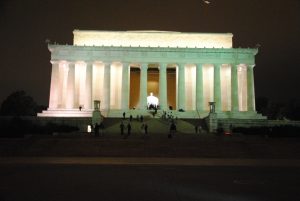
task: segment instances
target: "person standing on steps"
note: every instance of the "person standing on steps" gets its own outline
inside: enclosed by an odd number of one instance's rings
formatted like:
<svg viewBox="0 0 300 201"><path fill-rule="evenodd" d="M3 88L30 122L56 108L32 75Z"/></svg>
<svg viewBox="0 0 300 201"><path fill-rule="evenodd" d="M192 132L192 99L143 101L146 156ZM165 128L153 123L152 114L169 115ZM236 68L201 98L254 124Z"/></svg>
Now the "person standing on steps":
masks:
<svg viewBox="0 0 300 201"><path fill-rule="evenodd" d="M98 137L99 135L99 128L100 130L98 123L96 123L95 128L95 136Z"/></svg>
<svg viewBox="0 0 300 201"><path fill-rule="evenodd" d="M201 134L202 132L202 126L200 124L198 127L198 133Z"/></svg>
<svg viewBox="0 0 300 201"><path fill-rule="evenodd" d="M173 120L170 126L170 134L169 132L168 138L172 138L176 131L176 126L174 122Z"/></svg>
<svg viewBox="0 0 300 201"><path fill-rule="evenodd" d="M120 125L121 136L122 135L124 134L124 130L125 126L123 122L123 120Z"/></svg>
<svg viewBox="0 0 300 201"><path fill-rule="evenodd" d="M148 126L146 122L144 125L145 136L146 135L147 137L148 133Z"/></svg>
<svg viewBox="0 0 300 201"><path fill-rule="evenodd" d="M99 126L100 134L100 136L104 136L104 127L105 129L103 122L101 122Z"/></svg>
<svg viewBox="0 0 300 201"><path fill-rule="evenodd" d="M143 115L140 116L140 121L143 122Z"/></svg>
<svg viewBox="0 0 300 201"><path fill-rule="evenodd" d="M144 132L144 128L145 124L143 123L142 122L141 129L141 134L145 133Z"/></svg>
<svg viewBox="0 0 300 201"><path fill-rule="evenodd" d="M127 129L127 137L130 136L131 132L131 126L130 122L128 122Z"/></svg>

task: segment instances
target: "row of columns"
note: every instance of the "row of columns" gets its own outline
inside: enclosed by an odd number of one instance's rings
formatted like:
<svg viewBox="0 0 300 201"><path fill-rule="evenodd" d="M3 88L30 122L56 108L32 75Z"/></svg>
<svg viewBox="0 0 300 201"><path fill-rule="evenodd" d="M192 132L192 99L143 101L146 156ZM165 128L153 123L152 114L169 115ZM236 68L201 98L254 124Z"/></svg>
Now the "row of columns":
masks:
<svg viewBox="0 0 300 201"><path fill-rule="evenodd" d="M73 109L75 105L79 105L84 98L84 106L87 110L92 108L93 86L93 62L87 62L86 65L85 91L84 95L75 93L75 63L65 63L68 67L67 80L64 73L60 71L59 62L52 62L52 69L49 108L54 109L60 107L68 109ZM167 63L161 63L159 66L159 99L161 109L165 110L168 108L167 101ZM130 85L129 87L130 63L122 63L122 80L121 109L127 110L129 106L129 95ZM177 105L177 109L185 109L185 64L179 62L178 66ZM237 69L238 64L231 64L231 112L239 112L238 84ZM110 109L110 99L111 67L111 63L104 63L103 98L101 105L105 109ZM139 107L144 110L147 106L147 78L148 64L143 62L140 66L140 103ZM221 99L221 81L220 74L221 64L214 64L214 96L215 108L216 112L221 111L222 106ZM197 64L196 69L196 109L201 111L203 108L203 73L202 68L203 64ZM253 66L247 65L247 89L248 94L247 99L248 111L255 111Z"/></svg>
<svg viewBox="0 0 300 201"><path fill-rule="evenodd" d="M159 67L159 97L160 105L161 109L166 110L167 108L167 81L166 72L167 64L162 62ZM231 111L235 112L239 112L238 82L238 76L237 68L238 64L231 64ZM180 63L178 66L178 82L177 101L178 109L185 109L185 64ZM222 110L221 87L221 70L221 64L214 64L214 102L217 104L215 109L218 113ZM198 64L196 68L196 110L203 110L203 73L202 68L203 64ZM248 107L248 111L255 111L254 83L253 68L254 66L247 65L247 69ZM140 108L147 108L147 76L148 64L141 64L140 93Z"/></svg>

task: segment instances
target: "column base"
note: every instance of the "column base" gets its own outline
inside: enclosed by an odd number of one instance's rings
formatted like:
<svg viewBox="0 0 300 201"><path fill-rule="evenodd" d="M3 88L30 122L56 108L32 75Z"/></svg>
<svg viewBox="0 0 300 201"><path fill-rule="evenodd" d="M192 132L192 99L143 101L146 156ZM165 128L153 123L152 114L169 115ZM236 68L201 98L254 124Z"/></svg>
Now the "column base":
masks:
<svg viewBox="0 0 300 201"><path fill-rule="evenodd" d="M237 119L267 119L267 117L263 116L255 111L237 111L233 112L229 111L226 112L222 111L217 112L219 120L220 119L232 118Z"/></svg>
<svg viewBox="0 0 300 201"><path fill-rule="evenodd" d="M92 111L94 110L86 110L82 109L81 111L78 109L50 109L42 111L42 113L38 113L37 116L40 117L92 117Z"/></svg>

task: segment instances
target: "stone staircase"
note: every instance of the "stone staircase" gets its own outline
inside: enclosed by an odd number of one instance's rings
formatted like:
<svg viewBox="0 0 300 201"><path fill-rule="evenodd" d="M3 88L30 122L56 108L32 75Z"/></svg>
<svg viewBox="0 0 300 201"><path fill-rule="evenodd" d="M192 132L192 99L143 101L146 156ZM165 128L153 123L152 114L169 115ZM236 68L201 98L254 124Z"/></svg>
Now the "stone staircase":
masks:
<svg viewBox="0 0 300 201"><path fill-rule="evenodd" d="M37 116L40 117L92 117L92 110L85 110L73 109L67 110L69 109L57 109L55 110L45 110L41 112L43 113L38 113Z"/></svg>
<svg viewBox="0 0 300 201"><path fill-rule="evenodd" d="M141 128L142 122L135 119L134 118L131 122L129 120L128 118L124 120L122 119L113 118L113 123L109 123L111 118L108 118L104 120L104 125L106 125L106 129L105 127L106 132L111 133L120 133L120 123L123 121L124 124L127 125L130 122L132 129L132 133L141 133ZM148 127L149 133L160 133L165 134L169 133L170 123L171 125L171 120L167 119L155 118L149 118L149 117L144 119L144 122L148 124ZM191 133L195 133L195 126L191 123L187 121L177 119L179 120L174 120L177 127L177 132L185 134Z"/></svg>

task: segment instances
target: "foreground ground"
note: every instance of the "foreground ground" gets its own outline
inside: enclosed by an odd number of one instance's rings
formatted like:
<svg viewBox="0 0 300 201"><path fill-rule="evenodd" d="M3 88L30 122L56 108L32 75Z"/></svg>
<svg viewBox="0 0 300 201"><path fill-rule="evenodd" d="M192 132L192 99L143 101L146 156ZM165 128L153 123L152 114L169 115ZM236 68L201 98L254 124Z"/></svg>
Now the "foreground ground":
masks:
<svg viewBox="0 0 300 201"><path fill-rule="evenodd" d="M87 201L102 200L109 201L124 200L153 201L158 200L171 201L184 201L211 200L226 201L243 200L247 201L274 200L291 201L300 200L300 194L298 189L300 185L300 138L270 138L258 136L247 136L236 133L230 136L203 133L199 134L179 132L170 139L166 130L153 127L147 138L137 129L125 140L116 127L114 132L105 132L103 136L96 137L87 133L56 134L51 136L30 135L23 138L17 138L13 139L5 138L0 139L0 201L15 201L22 200L39 201L82 200Z"/></svg>
<svg viewBox="0 0 300 201"><path fill-rule="evenodd" d="M69 200L84 201L88 200L91 201L102 200L109 201L124 200L129 201L133 200L140 201L196 201L200 200L211 201L263 201L270 200L287 201L293 201L300 200L300 169L296 167L261 167L227 166L156 166L100 165L58 165L44 164L40 165L0 165L0 201L16 201L20 200L31 201L62 201Z"/></svg>
<svg viewBox="0 0 300 201"><path fill-rule="evenodd" d="M191 134L177 133L173 138L169 139L166 133L152 133L145 137L140 133L134 133L125 140L120 134L111 134L105 133L104 136L96 137L89 134L63 134L56 136L32 136L16 139L0 139L0 157L31 156L43 156L66 157L74 156L107 157L175 157L218 158L256 158L285 159L300 159L300 138L267 138L256 136L246 136L239 134L233 134L233 136L226 136L211 134Z"/></svg>

